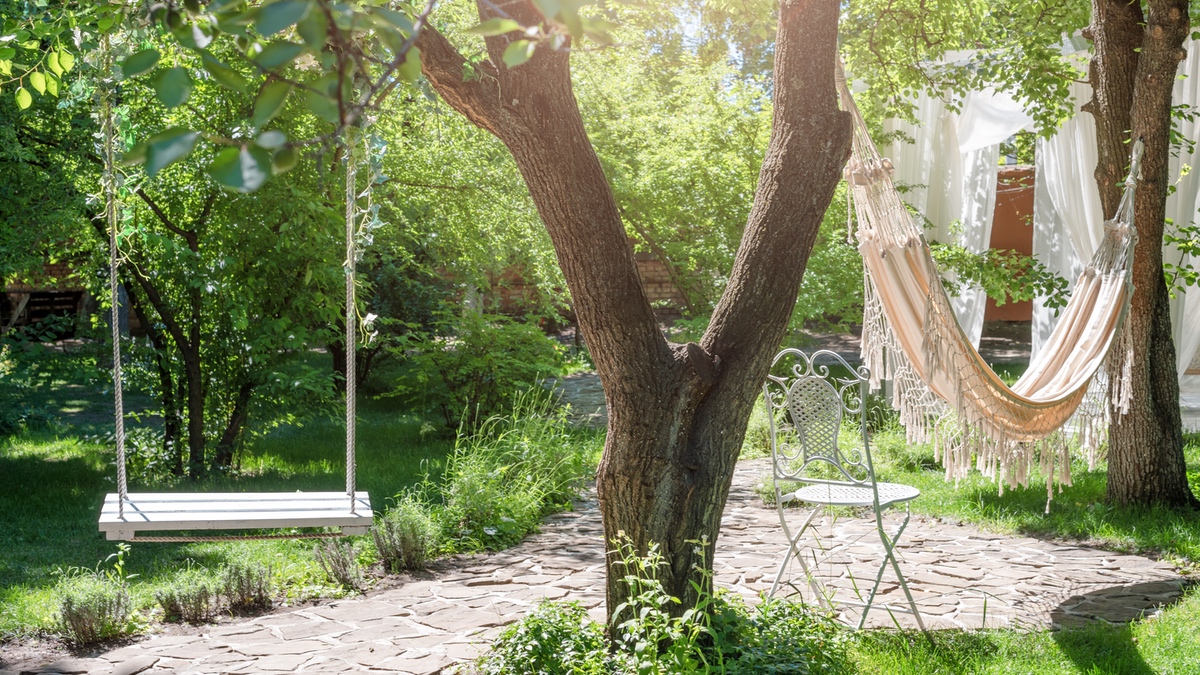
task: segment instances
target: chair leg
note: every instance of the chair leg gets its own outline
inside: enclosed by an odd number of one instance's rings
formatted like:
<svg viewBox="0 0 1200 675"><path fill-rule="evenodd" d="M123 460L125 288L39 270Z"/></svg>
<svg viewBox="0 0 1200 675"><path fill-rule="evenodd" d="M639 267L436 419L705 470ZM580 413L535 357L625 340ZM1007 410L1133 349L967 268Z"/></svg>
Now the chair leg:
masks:
<svg viewBox="0 0 1200 675"><path fill-rule="evenodd" d="M811 584L812 577L802 554L795 546L805 531L811 524L819 512L823 511L823 506L817 505L809 514L802 525L793 537L788 526L783 507L777 490L777 510L779 514L783 531L788 541L788 546L780 565L768 596L772 597L780 586L788 564L793 556L799 560L803 569Z"/></svg>
<svg viewBox="0 0 1200 675"><path fill-rule="evenodd" d="M858 626L859 631L863 628L886 569L890 564L905 595L914 617L921 631L928 632L907 583L906 579L901 571L896 558L894 548L899 539L909 522L911 515L910 509L906 505L905 518L893 536L888 536L883 526L881 512L876 514L877 529L881 542L885 549L885 557L881 565L867 602L863 609Z"/></svg>

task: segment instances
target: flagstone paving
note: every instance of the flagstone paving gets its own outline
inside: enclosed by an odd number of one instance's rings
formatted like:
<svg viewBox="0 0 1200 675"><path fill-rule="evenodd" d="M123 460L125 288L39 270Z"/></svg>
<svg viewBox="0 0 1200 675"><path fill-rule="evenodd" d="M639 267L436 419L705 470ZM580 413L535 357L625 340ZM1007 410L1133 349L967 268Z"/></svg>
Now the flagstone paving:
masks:
<svg viewBox="0 0 1200 675"><path fill-rule="evenodd" d="M593 494L573 511L548 518L540 533L509 551L467 558L457 568L362 597L278 612L239 623L212 626L195 635L161 635L88 659L46 665L40 671L122 675L172 673L444 673L478 655L503 626L515 620L543 599L580 601L599 619L603 614L603 549L599 510ZM1186 581L1165 564L1145 558L1037 539L1002 536L932 519L914 518L900 544L901 564L927 623L931 628L998 626L1037 628L1072 625L1091 620L1122 622L1150 613L1177 597ZM752 489L769 468L764 460L739 462L714 560L717 585L752 599L769 588L786 545L774 509L765 505ZM836 567L828 585L841 598L852 588L851 574L861 588L881 548L858 536L871 533L868 519L843 517L822 523L825 545L842 563L849 562L850 576ZM903 602L898 586L886 575L881 600L887 603ZM868 625L886 627L894 621L886 611L872 611ZM788 576L794 586L802 586L803 578ZM897 620L910 626L910 618L897 614ZM894 528L899 521L891 516L886 522Z"/></svg>

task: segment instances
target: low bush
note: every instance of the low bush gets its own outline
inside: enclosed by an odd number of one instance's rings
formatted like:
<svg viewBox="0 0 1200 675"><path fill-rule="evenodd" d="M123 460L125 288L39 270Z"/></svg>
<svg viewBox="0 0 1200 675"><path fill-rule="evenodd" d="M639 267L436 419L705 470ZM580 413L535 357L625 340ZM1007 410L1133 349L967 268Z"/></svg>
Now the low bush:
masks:
<svg viewBox="0 0 1200 675"><path fill-rule="evenodd" d="M430 553L436 550L438 543L438 526L430 512L429 508L413 495L405 495L396 506L377 519L371 531L380 561L386 571L394 573L403 571L423 570Z"/></svg>
<svg viewBox="0 0 1200 675"><path fill-rule="evenodd" d="M165 620L192 623L203 623L211 620L217 615L220 595L217 582L210 578L204 571L197 569L188 569L177 577L167 587L154 592L155 600L163 610Z"/></svg>
<svg viewBox="0 0 1200 675"><path fill-rule="evenodd" d="M558 373L562 366L562 357L556 343L533 325L515 322L507 317L468 312L456 316L446 329L453 337L427 336L411 336L393 350L408 361L408 365L394 392L415 409L421 409L436 415L451 429L465 423L468 429L504 411L522 391L537 385L539 379Z"/></svg>
<svg viewBox="0 0 1200 675"><path fill-rule="evenodd" d="M254 563L232 562L223 567L221 573L221 593L227 600L231 609L242 611L266 610L272 606L272 571L270 567Z"/></svg>
<svg viewBox="0 0 1200 675"><path fill-rule="evenodd" d="M588 618L585 610L576 603L545 602L519 622L507 627L474 666L481 675L588 675L625 673L682 675L696 673L769 674L848 673L850 636L830 615L781 599L765 599L756 607L750 607L736 595L700 591L696 608L677 616L669 609L680 601L665 592L655 573L663 562L655 546L643 557L635 556L628 541L617 543L631 591L630 600L616 609L615 625L609 630L617 649L608 651L604 627ZM704 556L704 545L697 546L697 556ZM707 579L696 582L704 589Z"/></svg>
<svg viewBox="0 0 1200 675"><path fill-rule="evenodd" d="M443 500L437 514L448 544L454 550L476 550L505 548L518 542L527 534L536 530L542 515L569 507L571 500L592 472L599 449L596 436L571 429L563 409L555 408L548 394L538 387L516 395L510 415L490 418L474 433L460 437L446 466L438 490Z"/></svg>
<svg viewBox="0 0 1200 675"><path fill-rule="evenodd" d="M314 558L327 577L345 589L355 591L363 591L364 581L362 568L357 559L357 552L353 543L343 544L337 541L326 540L317 544L313 549Z"/></svg>
<svg viewBox="0 0 1200 675"><path fill-rule="evenodd" d="M540 604L520 621L510 625L494 641L490 651L477 664L480 675L600 675L613 672L607 650L607 642L603 626L589 619L585 608L577 602L561 603L548 601Z"/></svg>
<svg viewBox="0 0 1200 675"><path fill-rule="evenodd" d="M131 633L135 629L130 591L127 584L123 580L96 573L84 572L64 577L57 589L59 600L59 629L64 638L78 644L89 644Z"/></svg>

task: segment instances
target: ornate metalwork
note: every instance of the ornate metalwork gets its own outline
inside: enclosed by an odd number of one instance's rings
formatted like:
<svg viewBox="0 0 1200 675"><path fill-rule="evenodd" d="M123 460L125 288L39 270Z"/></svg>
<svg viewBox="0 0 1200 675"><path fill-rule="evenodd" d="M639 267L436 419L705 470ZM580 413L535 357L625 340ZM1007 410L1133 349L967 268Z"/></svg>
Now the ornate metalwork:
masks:
<svg viewBox="0 0 1200 675"><path fill-rule="evenodd" d="M837 477L859 485L871 483L873 474L867 441L865 417L869 372L864 366L854 367L833 351L822 350L809 354L796 349L785 349L776 356L763 389L770 423L773 464L776 479L801 482L828 481L813 464L819 461L833 468ZM845 415L857 416L862 436L862 448L843 449L837 444ZM830 365L841 366L850 375L843 377L831 374ZM821 359L833 363L818 363ZM784 375L774 374L783 369Z"/></svg>

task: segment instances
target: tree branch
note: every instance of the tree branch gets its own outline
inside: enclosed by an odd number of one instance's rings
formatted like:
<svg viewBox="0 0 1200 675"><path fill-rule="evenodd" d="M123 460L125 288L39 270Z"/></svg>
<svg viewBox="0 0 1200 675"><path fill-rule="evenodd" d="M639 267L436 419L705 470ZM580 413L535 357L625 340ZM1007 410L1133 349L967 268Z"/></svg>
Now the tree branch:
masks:
<svg viewBox="0 0 1200 675"><path fill-rule="evenodd" d="M450 106L465 116L474 124L498 136L504 124L512 124L513 116L505 113L495 66L489 63L470 64L446 38L432 26L426 26L421 32L416 43L421 52L422 70L434 88ZM474 78L464 82L464 69L475 72Z"/></svg>
<svg viewBox="0 0 1200 675"><path fill-rule="evenodd" d="M184 238L187 242L190 249L195 250L197 243L196 235L195 231L185 230L175 225L168 215L159 206L141 187L135 192L147 205L160 221L167 229Z"/></svg>

